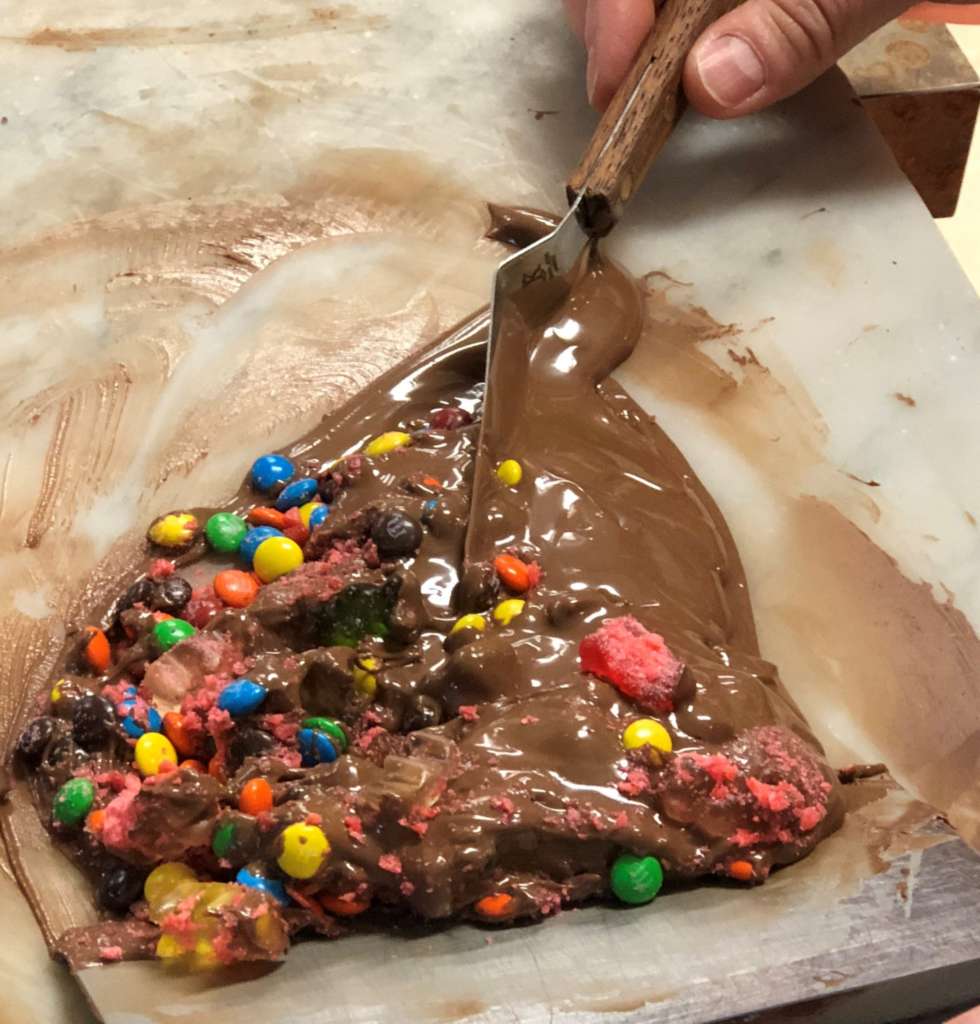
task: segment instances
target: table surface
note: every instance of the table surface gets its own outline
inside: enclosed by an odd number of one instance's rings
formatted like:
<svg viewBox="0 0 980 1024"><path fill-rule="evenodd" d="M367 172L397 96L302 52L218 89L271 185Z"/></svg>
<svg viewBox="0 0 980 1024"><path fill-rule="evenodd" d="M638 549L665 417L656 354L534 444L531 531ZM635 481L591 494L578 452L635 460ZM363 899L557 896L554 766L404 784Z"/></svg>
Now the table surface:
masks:
<svg viewBox="0 0 980 1024"><path fill-rule="evenodd" d="M20 657L40 660L68 610L68 595L122 536L161 509L230 493L251 453L299 435L351 388L350 372L374 373L484 301L496 249L481 240L483 199L559 207L563 172L574 164L593 122L582 97L580 56L547 0L476 5L448 16L433 0L327 8L300 0L242 0L227 12L179 1L158 12L125 0L43 2L0 14L3 245L0 249L0 371L6 468L0 553L9 572L0 618ZM980 490L974 385L980 365L978 302L928 217L840 78L830 77L779 109L734 125L687 118L612 243L617 255L639 274L655 271L651 314L662 329L619 375L683 448L723 509L745 558L763 643L837 762L886 760L904 785L947 809L964 833L977 835L977 680L936 669L970 652L980 614ZM979 958L976 856L885 798L868 804L814 857L750 893L715 887L674 894L638 914L591 907L540 927L493 935L467 927L416 936L361 936L327 947L303 944L275 974L221 989L222 1018L261 1006L312 1020L714 1020L803 999L843 999L860 1015L863 987L912 1007L911 983L957 997L957 973ZM221 1019L203 980L168 980L154 967L127 965L82 973L88 992L111 1021ZM77 995L43 954L43 945L8 876L1 876L0 901L18 941L0 952L18 1021L81 1020ZM335 993L328 1006L275 1001L307 991ZM680 319L700 340L677 347L672 329ZM10 723L17 696L2 692L0 714ZM365 964L385 966L365 992Z"/></svg>

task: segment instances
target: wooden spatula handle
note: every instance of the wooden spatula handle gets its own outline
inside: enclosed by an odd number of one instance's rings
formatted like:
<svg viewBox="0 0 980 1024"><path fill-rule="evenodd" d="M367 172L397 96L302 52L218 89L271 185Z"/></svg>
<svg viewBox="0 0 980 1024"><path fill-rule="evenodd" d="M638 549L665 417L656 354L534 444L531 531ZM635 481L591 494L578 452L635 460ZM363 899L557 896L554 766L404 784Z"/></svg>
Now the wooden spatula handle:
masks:
<svg viewBox="0 0 980 1024"><path fill-rule="evenodd" d="M601 119L583 158L567 182L570 202L582 194L579 218L592 235L604 235L612 228L626 203L642 182L651 163L668 138L684 109L681 79L685 59L693 44L706 27L734 5L733 0L667 0L658 10L654 27L635 58L630 70Z"/></svg>

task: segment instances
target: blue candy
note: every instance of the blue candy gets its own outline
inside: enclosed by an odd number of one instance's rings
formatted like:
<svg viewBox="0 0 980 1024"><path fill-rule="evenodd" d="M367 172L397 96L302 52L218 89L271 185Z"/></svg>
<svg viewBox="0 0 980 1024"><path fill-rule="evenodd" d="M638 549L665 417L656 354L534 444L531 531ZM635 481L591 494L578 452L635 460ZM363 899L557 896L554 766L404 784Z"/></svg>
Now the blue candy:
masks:
<svg viewBox="0 0 980 1024"><path fill-rule="evenodd" d="M422 510L422 521L428 523L431 519L438 505L438 501L435 499L429 499L423 503Z"/></svg>
<svg viewBox="0 0 980 1024"><path fill-rule="evenodd" d="M289 483L281 492L276 500L276 508L280 511L286 511L291 508L302 505L312 500L317 495L317 481L312 478L303 478Z"/></svg>
<svg viewBox="0 0 980 1024"><path fill-rule="evenodd" d="M258 708L266 698L268 691L266 687L246 678L240 678L225 686L219 695L217 705L220 709L228 712L234 717L250 714Z"/></svg>
<svg viewBox="0 0 980 1024"><path fill-rule="evenodd" d="M238 553L250 566L253 562L256 549L265 540L271 537L283 535L281 531L271 526L258 526L248 531L239 546Z"/></svg>
<svg viewBox="0 0 980 1024"><path fill-rule="evenodd" d="M328 505L324 504L318 506L310 511L308 527L311 532L325 521L329 515L330 509Z"/></svg>
<svg viewBox="0 0 980 1024"><path fill-rule="evenodd" d="M125 698L121 703L121 707L127 712L122 716L121 726L126 733L134 739L138 739L147 731L158 732L162 730L162 718L155 708L148 706L147 717L148 729L139 723L132 712L136 704L137 688L128 686L123 692Z"/></svg>
<svg viewBox="0 0 980 1024"><path fill-rule="evenodd" d="M235 880L239 884L244 885L261 891L271 896L283 905L288 905L290 900L283 883L275 879L269 879L253 873L242 867L237 874Z"/></svg>
<svg viewBox="0 0 980 1024"><path fill-rule="evenodd" d="M307 728L299 729L297 737L303 765L309 767L321 763L331 763L337 759L337 752L331 740L321 732Z"/></svg>
<svg viewBox="0 0 980 1024"><path fill-rule="evenodd" d="M252 486L259 491L268 492L272 490L276 484L290 480L295 474L295 468L289 459L284 456L276 454L265 454L254 461L251 471Z"/></svg>

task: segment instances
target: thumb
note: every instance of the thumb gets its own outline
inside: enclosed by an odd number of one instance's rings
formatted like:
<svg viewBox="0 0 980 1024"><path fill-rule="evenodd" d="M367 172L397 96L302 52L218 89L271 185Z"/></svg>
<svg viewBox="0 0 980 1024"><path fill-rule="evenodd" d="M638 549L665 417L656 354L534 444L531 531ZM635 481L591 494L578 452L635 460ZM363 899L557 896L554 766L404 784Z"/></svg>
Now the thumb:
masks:
<svg viewBox="0 0 980 1024"><path fill-rule="evenodd" d="M720 19L704 32L687 58L684 71L684 87L691 104L705 114L718 118L731 118L756 111L790 95L810 83L863 38L910 6L910 0L749 0Z"/></svg>

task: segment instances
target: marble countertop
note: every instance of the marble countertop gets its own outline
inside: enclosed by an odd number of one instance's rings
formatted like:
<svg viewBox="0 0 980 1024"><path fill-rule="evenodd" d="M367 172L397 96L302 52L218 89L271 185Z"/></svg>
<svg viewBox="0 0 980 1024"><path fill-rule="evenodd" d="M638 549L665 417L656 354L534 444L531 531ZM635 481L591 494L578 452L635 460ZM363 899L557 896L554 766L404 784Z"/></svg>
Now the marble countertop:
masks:
<svg viewBox="0 0 980 1024"><path fill-rule="evenodd" d="M297 436L361 382L485 301L497 248L481 239L485 199L560 209L563 181L595 123L583 100L581 58L550 0L452 7L429 1L321 5L305 0L241 0L225 7L178 2L152 10L125 0L43 0L0 13L0 396L3 457L0 556L8 584L0 598L1 677L41 669L75 609L71 596L118 541L161 509L230 493L251 453ZM975 660L980 609L980 448L975 391L980 374L980 306L932 222L840 77L830 76L781 108L736 124L686 118L612 242L616 255L649 280L656 335L619 375L686 453L726 514L747 566L763 644L836 760L886 761L910 791L942 808L967 836L980 837L980 689ZM77 993L52 964L9 875L0 873L0 899L19 941L0 956L19 1021L82 1020ZM574 964L551 962L569 991L516 989L511 1011L526 1020L575 1004ZM698 963L697 978L732 994L731 1013L758 1008L734 981L738 966L721 956ZM510 960L562 947L528 933L480 961L505 976ZM643 969L633 962L602 996L612 1020L646 1020L647 1002L623 1010L615 992ZM671 959L659 997L681 1007L689 961ZM9 732L21 695L0 690L0 719ZM622 923L570 914L565 933ZM112 1010L111 971L85 983ZM786 949L786 978L821 949ZM630 923L635 941L653 941L658 924ZM856 988L871 977L867 962L841 983ZM904 908L874 903L886 924ZM674 920L676 942L696 943ZM896 872L912 854L893 849ZM113 1021L163 1020L150 1012ZM955 956L972 956L968 935Z"/></svg>

